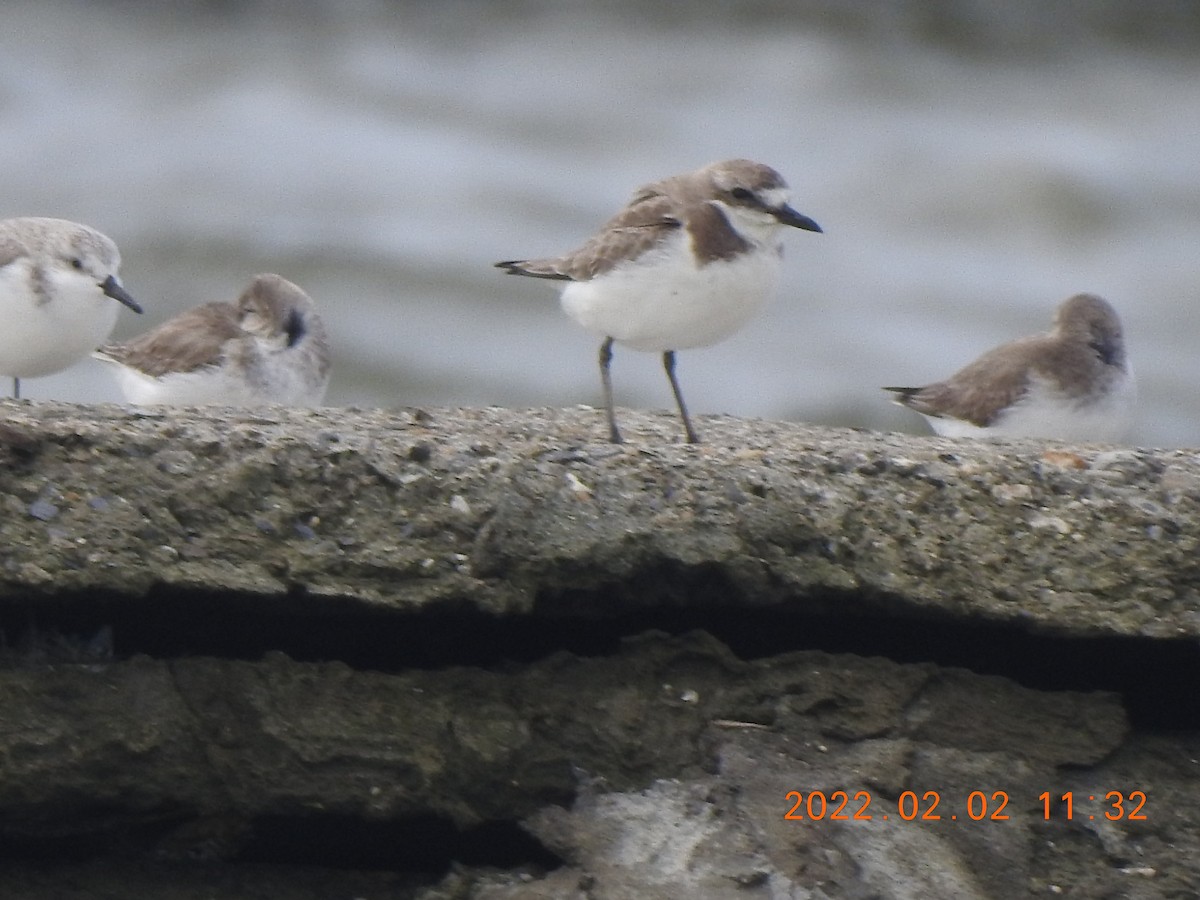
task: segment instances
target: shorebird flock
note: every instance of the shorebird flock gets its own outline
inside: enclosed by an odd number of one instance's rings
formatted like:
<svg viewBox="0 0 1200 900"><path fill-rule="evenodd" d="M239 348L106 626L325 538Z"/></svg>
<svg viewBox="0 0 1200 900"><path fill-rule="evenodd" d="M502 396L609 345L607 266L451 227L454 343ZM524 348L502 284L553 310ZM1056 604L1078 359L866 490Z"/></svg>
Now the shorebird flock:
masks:
<svg viewBox="0 0 1200 900"><path fill-rule="evenodd" d="M312 406L321 404L329 383L331 354L326 331L312 299L297 285L276 274L254 275L235 300L199 305L124 343L108 343L122 305L138 314L143 310L119 280L120 256L114 241L90 227L61 219L30 217L0 220L0 373L13 381L13 397L20 397L20 380L56 373L92 355L108 364L126 401L136 405ZM638 187L629 202L577 248L562 255L496 262L505 273L560 282L562 310L599 340L599 364L608 440L620 443L611 371L615 346L660 354L688 443L701 440L688 414L676 369L676 352L716 344L738 331L769 302L777 287L787 229L821 234L821 226L792 207L789 187L776 169L747 159L730 159ZM898 403L922 415L939 435L954 437L1014 437L1117 442L1129 438L1137 395L1119 317L1111 305L1096 295L1081 292L1059 305L1051 330L1002 344L943 380L920 387L886 387Z"/></svg>

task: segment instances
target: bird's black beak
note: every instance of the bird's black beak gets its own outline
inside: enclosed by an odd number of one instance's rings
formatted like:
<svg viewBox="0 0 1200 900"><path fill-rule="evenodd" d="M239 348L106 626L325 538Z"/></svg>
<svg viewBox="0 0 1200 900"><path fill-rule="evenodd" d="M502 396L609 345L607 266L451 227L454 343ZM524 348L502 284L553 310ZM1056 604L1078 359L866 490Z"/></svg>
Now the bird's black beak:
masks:
<svg viewBox="0 0 1200 900"><path fill-rule="evenodd" d="M821 227L812 219L797 212L789 206L785 205L777 209L770 210L780 223L794 227L818 233L823 233Z"/></svg>
<svg viewBox="0 0 1200 900"><path fill-rule="evenodd" d="M125 290L116 279L113 275L109 275L99 286L100 286L104 294L116 300L129 308L139 314L143 313L143 309Z"/></svg>

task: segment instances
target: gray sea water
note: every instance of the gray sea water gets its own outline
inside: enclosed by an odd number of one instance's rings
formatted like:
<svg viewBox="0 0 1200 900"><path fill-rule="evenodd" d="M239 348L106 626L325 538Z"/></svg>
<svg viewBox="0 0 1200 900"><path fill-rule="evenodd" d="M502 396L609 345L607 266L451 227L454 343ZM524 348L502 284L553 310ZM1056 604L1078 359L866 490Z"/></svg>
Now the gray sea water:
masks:
<svg viewBox="0 0 1200 900"><path fill-rule="evenodd" d="M962 14L933 21L905 3L663 4L560 2L91 3L7 2L0 37L0 216L51 215L86 221L111 235L123 249L125 285L149 310L143 318L123 313L116 336L127 337L202 301L233 298L252 274L274 270L304 286L319 303L336 347L330 404L372 406L427 404L563 405L600 402L595 340L560 313L553 284L502 276L494 260L556 253L575 247L643 182L734 155L759 159L779 169L793 186L794 207L818 220L826 234L787 233L782 289L771 308L719 347L680 353L679 374L693 410L924 432L923 422L889 403L879 386L935 381L1001 341L1046 328L1059 301L1083 289L1106 296L1123 315L1142 398L1138 443L1163 446L1200 445L1200 312L1200 55L1181 47L1170 22L1054 16L1065 4L1031 4L1005 18L998 4L941 4ZM656 356L619 350L613 367L619 404L669 408L672 400ZM87 362L61 375L23 382L25 396L83 401L118 400L115 385L99 363Z"/></svg>

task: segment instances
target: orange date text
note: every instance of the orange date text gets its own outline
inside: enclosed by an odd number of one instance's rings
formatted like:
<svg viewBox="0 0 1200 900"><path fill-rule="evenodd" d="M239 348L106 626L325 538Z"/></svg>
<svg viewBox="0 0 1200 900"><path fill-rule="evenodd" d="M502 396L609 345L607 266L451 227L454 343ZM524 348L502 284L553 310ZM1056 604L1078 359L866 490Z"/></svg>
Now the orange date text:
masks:
<svg viewBox="0 0 1200 900"><path fill-rule="evenodd" d="M838 789L830 792L816 790L804 792L796 790L786 791L784 819L791 821L865 821L898 819L904 821L1009 821L1010 794L1003 790L969 792L965 798L944 798L941 791L904 791L894 800L874 796L867 790L850 791ZM1038 796L1043 819L1062 818L1069 820L1080 818L1137 821L1145 821L1146 792L1138 790L1123 792L1114 790L1106 793L1080 794L1069 791L1060 795L1045 791Z"/></svg>

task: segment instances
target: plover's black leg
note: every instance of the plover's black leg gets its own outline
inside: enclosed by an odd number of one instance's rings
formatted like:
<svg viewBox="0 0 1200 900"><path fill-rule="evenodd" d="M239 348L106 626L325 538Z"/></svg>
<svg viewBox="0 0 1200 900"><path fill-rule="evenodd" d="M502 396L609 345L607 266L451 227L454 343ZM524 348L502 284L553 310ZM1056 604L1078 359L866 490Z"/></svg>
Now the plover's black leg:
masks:
<svg viewBox="0 0 1200 900"><path fill-rule="evenodd" d="M688 443L699 443L699 438L690 421L684 400L675 373L675 352L668 350L663 353L663 365L669 379L685 429Z"/></svg>
<svg viewBox="0 0 1200 900"><path fill-rule="evenodd" d="M599 359L606 410L610 433L610 442L615 443L622 443L622 438L616 423L610 371L610 365L612 358L612 346L615 340L611 337L607 337L600 347Z"/></svg>

